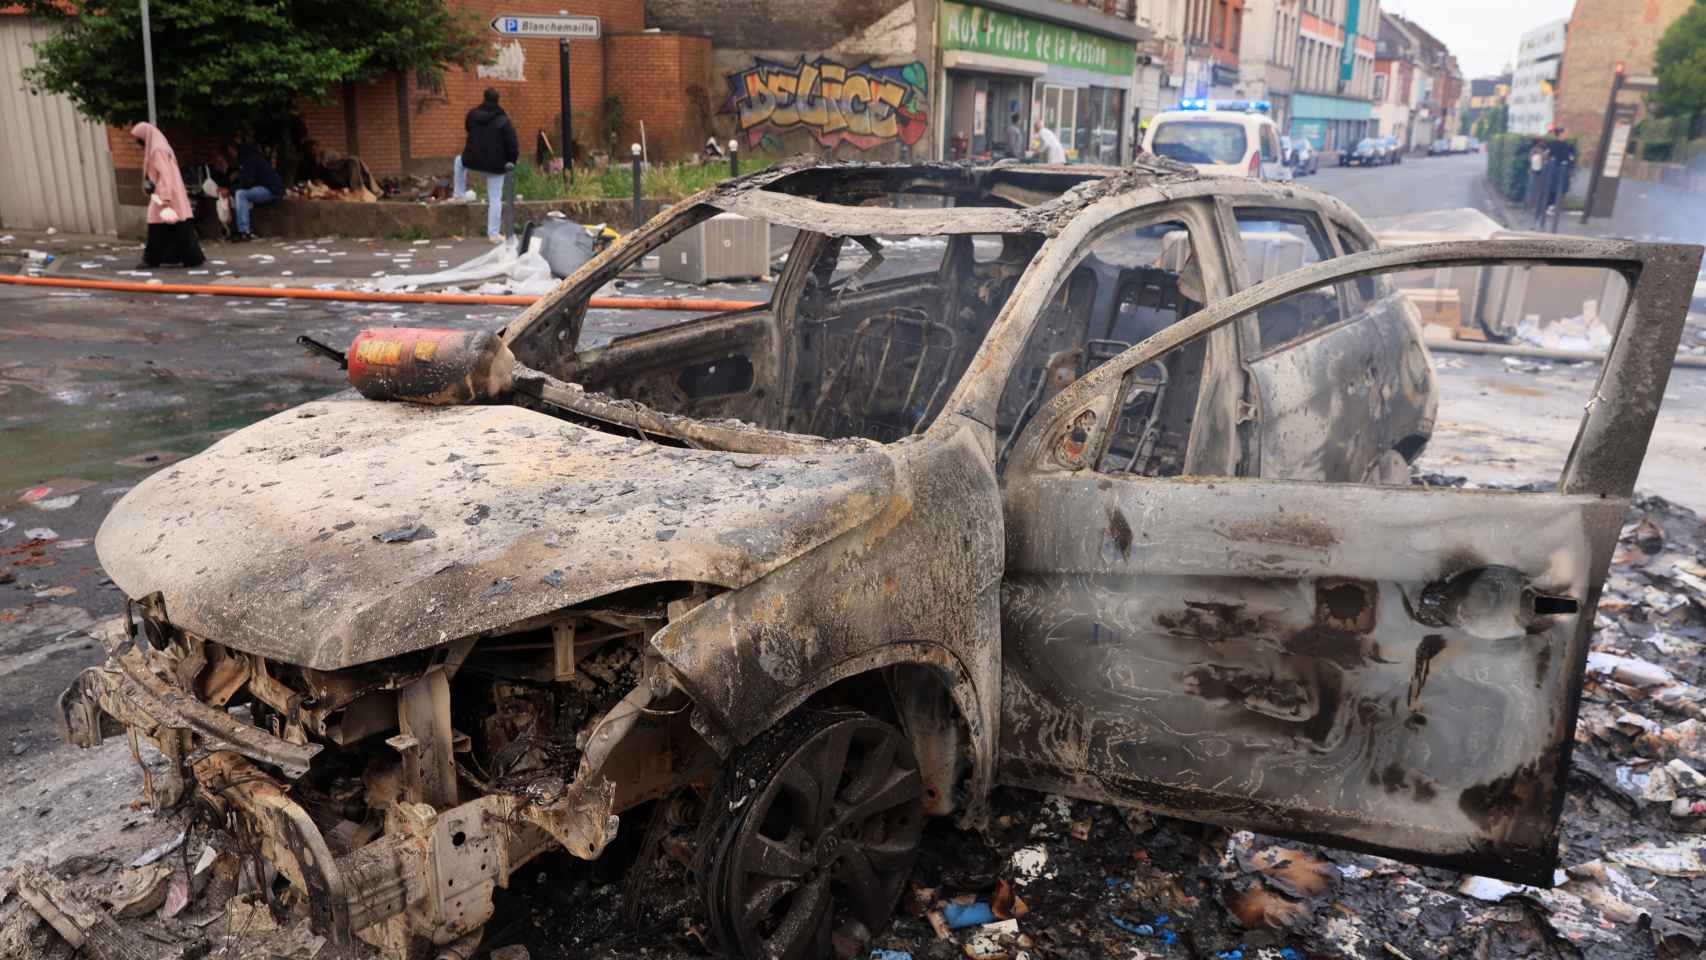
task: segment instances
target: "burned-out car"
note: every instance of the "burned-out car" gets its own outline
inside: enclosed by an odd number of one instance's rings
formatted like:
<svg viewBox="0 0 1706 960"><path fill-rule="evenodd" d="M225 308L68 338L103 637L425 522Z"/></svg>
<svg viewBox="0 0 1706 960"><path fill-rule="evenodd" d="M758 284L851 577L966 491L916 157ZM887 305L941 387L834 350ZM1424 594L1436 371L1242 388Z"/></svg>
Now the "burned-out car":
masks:
<svg viewBox="0 0 1706 960"><path fill-rule="evenodd" d="M89 746L125 726L159 746L168 772L147 784L157 805L197 804L288 880L328 937L368 940L399 956L478 936L510 874L547 849L598 859L621 830L648 834L637 856L673 854L691 870L717 941L744 956L821 956L840 923L880 927L898 903L926 817L979 821L996 783L1047 790L1534 883L1550 883L1580 684L1596 602L1680 335L1701 248L1556 239L1377 248L1366 226L1337 200L1286 185L1208 178L1162 160L1123 169L800 163L737 179L676 206L610 248L503 330L464 378L425 405L337 395L280 413L148 478L114 508L96 542L104 568L131 601L109 662L85 672L61 702L68 739ZM1435 429L1436 387L1413 307L1388 274L1485 262L1601 266L1628 283L1622 323L1554 493L1411 487L1408 469ZM789 243L767 302L593 344L585 329L590 297L666 242L725 213L764 222ZM436 363L435 346L380 331L350 361Z"/></svg>

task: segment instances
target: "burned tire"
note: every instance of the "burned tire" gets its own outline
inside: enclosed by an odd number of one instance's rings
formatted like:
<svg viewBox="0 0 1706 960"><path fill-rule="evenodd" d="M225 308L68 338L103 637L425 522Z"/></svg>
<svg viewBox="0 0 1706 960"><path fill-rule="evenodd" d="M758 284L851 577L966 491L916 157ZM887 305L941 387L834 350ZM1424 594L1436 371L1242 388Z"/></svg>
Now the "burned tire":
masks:
<svg viewBox="0 0 1706 960"><path fill-rule="evenodd" d="M910 743L897 728L855 711L801 711L742 750L725 769L713 791L701 832L700 889L713 930L725 952L757 960L829 957L831 932L855 919L874 933L887 924L911 872L923 825L922 782Z"/></svg>

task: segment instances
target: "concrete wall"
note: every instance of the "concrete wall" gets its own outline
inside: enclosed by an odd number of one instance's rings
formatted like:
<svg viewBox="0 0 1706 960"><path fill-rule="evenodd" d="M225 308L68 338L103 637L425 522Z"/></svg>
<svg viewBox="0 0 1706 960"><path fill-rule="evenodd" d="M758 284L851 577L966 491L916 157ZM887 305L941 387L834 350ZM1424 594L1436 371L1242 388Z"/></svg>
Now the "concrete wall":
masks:
<svg viewBox="0 0 1706 960"><path fill-rule="evenodd" d="M899 6L911 6L909 0L727 0L645 0L647 26L707 36L717 49L781 50L823 50L843 38L851 38L866 32Z"/></svg>
<svg viewBox="0 0 1706 960"><path fill-rule="evenodd" d="M255 230L270 238L302 239L326 236L369 237L383 238L405 236L460 237L484 235L488 205L484 203L368 203L291 199L254 210ZM562 212L571 219L585 224L608 223L625 231L634 220L632 200L517 202L515 215L518 232L527 221L543 221L551 210ZM651 218L666 205L667 201L646 199L641 202L641 219Z"/></svg>

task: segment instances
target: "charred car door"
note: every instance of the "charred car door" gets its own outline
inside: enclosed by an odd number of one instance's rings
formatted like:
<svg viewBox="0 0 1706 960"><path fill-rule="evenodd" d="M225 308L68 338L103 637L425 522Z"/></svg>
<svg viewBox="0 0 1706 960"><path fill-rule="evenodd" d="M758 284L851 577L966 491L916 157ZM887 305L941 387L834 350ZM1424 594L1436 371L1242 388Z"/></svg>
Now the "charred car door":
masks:
<svg viewBox="0 0 1706 960"><path fill-rule="evenodd" d="M1664 391L1700 260L1700 247L1551 239L1444 244L1362 253L1298 270L1231 296L1163 331L1071 385L1034 418L1011 453L1004 489L1008 558L1003 594L1004 690L1001 777L1005 782L1155 808L1170 815L1308 839L1529 883L1550 884L1585 658L1599 593ZM1145 470L1144 413L1173 352L1289 296L1389 270L1479 263L1597 265L1622 273L1633 293L1554 493L1536 493L1277 480L1190 469L1171 477Z"/></svg>
<svg viewBox="0 0 1706 960"><path fill-rule="evenodd" d="M1244 475L1297 480L1355 481L1385 473L1407 482L1407 463L1431 432L1435 395L1430 361L1402 297L1388 285L1326 284L1255 310L1243 357L1255 412ZM1337 255L1318 213L1304 206L1256 205L1221 199L1240 235L1228 246L1250 286ZM1334 424L1332 432L1319 429L1323 418Z"/></svg>

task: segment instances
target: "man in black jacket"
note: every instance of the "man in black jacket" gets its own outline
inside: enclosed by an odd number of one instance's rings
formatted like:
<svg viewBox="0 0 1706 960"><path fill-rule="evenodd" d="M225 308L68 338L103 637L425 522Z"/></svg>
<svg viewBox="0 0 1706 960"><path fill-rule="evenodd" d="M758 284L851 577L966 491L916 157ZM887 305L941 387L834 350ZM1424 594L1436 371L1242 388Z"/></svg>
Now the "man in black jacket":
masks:
<svg viewBox="0 0 1706 960"><path fill-rule="evenodd" d="M227 143L225 153L231 174L229 190L233 202L236 233L233 240L241 242L253 239L250 228L252 207L272 203L283 197L285 190L283 178L254 143Z"/></svg>
<svg viewBox="0 0 1706 960"><path fill-rule="evenodd" d="M499 94L495 89L486 88L482 104L469 111L465 119L466 145L459 159L462 167L485 175L488 195L488 237L494 244L503 241L500 234L503 192L507 165L515 163L519 156L518 138L511 122L499 104Z"/></svg>

